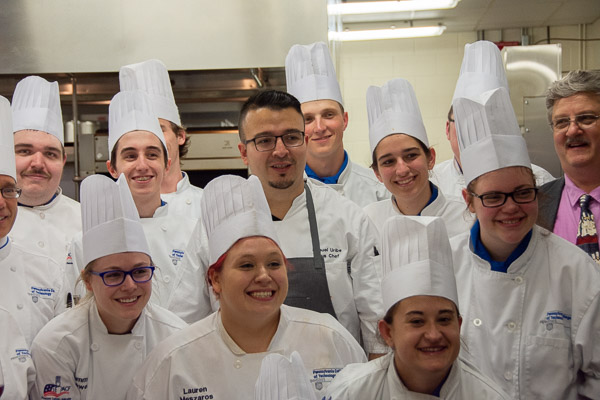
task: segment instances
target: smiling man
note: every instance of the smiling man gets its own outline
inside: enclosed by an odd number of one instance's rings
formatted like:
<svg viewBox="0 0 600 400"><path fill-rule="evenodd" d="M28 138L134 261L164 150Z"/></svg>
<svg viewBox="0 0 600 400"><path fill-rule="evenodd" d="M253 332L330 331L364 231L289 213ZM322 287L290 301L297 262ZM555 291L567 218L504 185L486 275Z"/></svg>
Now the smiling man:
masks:
<svg viewBox="0 0 600 400"><path fill-rule="evenodd" d="M202 188L191 185L188 175L181 168L181 157L186 155L191 140L182 126L177 104L176 106L167 68L161 61L155 59L121 67L119 74L120 87L121 91L134 90L141 90L147 94L159 119L160 126L164 135L168 152L171 159L171 166L166 172L161 187L161 196L169 205L170 212L188 217L197 218L201 217L200 202L202 195Z"/></svg>
<svg viewBox="0 0 600 400"><path fill-rule="evenodd" d="M18 214L22 211L18 210L17 202L22 190L18 187L16 176L13 132L10 105L5 98L0 96L0 308L6 309L17 322L19 328L29 345L40 329L51 319L66 308L67 290L63 265L27 246L13 241L9 237ZM30 357L26 349L23 354L24 362ZM12 379L7 374L5 378Z"/></svg>
<svg viewBox="0 0 600 400"><path fill-rule="evenodd" d="M391 197L386 189L377 179L371 170L350 161L343 145L343 134L348 124L348 113L344 110L341 93L329 51L325 43L319 42L309 45L294 45L287 55L285 65L288 92L300 101L305 120L305 132L307 139L306 173L309 177L332 187L340 193L362 207L374 202Z"/></svg>
<svg viewBox="0 0 600 400"><path fill-rule="evenodd" d="M387 347L377 341L376 323L383 313L380 286L380 259L378 255L378 233L362 209L327 186L303 180L307 149L303 131L304 123L299 101L287 93L270 90L253 95L242 107L239 123L240 142L238 146L243 161L260 180L277 230L283 252L293 266L288 272L289 288L286 304L333 315L358 341L362 341L366 352L371 354L384 353Z"/></svg>
<svg viewBox="0 0 600 400"><path fill-rule="evenodd" d="M553 83L548 90L546 100L549 121L553 131L554 146L564 172L564 176L541 187L540 193L538 223L588 252L596 262L600 264L600 256L597 231L597 221L600 216L600 125L598 121L600 114L600 71L571 71L567 76Z"/></svg>
<svg viewBox="0 0 600 400"><path fill-rule="evenodd" d="M13 97L12 107L17 176L18 185L23 191L18 201L19 211L11 237L14 241L52 258L62 265L65 261L69 244L75 234L81 230L81 220L79 203L63 195L59 186L66 158L64 147L64 136L58 82L51 83L37 76L30 76L18 82Z"/></svg>

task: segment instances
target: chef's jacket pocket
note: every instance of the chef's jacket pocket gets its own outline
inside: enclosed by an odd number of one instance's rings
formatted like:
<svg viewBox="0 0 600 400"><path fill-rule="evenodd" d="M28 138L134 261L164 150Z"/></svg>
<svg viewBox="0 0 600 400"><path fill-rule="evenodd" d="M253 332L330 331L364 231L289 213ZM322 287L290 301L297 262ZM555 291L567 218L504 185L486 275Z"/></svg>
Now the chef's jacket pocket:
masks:
<svg viewBox="0 0 600 400"><path fill-rule="evenodd" d="M546 399L551 398L560 399L567 398L568 389L574 378L572 348L570 340L566 339L535 336L528 336L527 339L525 353L525 359L523 364L524 372L524 378L522 384L527 394L526 399Z"/></svg>
<svg viewBox="0 0 600 400"><path fill-rule="evenodd" d="M341 313L347 312L347 310L351 305L354 309L353 302L353 293L352 282L349 275L347 263L344 261L340 262L334 262L326 263L326 274L331 298L334 309L339 320Z"/></svg>

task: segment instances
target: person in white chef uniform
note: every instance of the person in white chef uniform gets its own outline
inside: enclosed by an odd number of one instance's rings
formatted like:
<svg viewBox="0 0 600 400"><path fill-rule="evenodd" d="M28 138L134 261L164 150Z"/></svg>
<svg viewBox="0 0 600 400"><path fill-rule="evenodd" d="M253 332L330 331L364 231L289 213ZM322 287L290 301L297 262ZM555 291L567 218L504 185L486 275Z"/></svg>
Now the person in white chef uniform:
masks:
<svg viewBox="0 0 600 400"><path fill-rule="evenodd" d="M514 399L552 398L557 399L600 398L600 317L600 270L590 257L574 245L535 224L538 212L537 190L526 146L505 87L483 93L478 99L457 98L453 101L462 164L467 187L463 192L464 200L477 219L471 231L451 239L458 292L463 315L462 335L473 361L484 374L494 379Z"/></svg>
<svg viewBox="0 0 600 400"><path fill-rule="evenodd" d="M160 125L166 141L168 153L171 159L171 164L163 179L161 187L161 198L169 204L169 212L185 216L189 218L200 218L200 200L202 196L202 189L191 184L188 175L181 168L181 157L186 156L190 143L190 139L182 125L179 112L175 101L167 68L160 60L152 59L139 63L122 66L119 72L120 91L141 90L147 94L158 117Z"/></svg>
<svg viewBox="0 0 600 400"><path fill-rule="evenodd" d="M28 76L17 84L12 100L12 108L17 176L17 182L22 191L19 201L19 213L10 237L14 242L50 257L62 265L66 259L69 245L74 236L81 231L80 204L61 193L60 183L63 170L67 157L64 146L64 132L58 82L49 82L39 76Z"/></svg>
<svg viewBox="0 0 600 400"><path fill-rule="evenodd" d="M328 388L326 400L354 399L454 399L505 400L509 399L494 382L460 359L460 326L463 321L460 315L457 290L452 263L452 255L444 223L439 217L396 216L387 220L383 228L383 243L382 252L384 272L383 294L386 316L379 323L379 331L393 351L385 356L365 364L352 364L343 369Z"/></svg>
<svg viewBox="0 0 600 400"><path fill-rule="evenodd" d="M33 342L31 352L37 371L36 382L29 399L63 398L68 399L123 399L133 376L149 353L159 342L187 325L184 321L165 309L149 303L152 290L152 280L155 270L142 226L126 180L123 175L116 183L109 178L101 175L92 175L83 181L81 187L81 199L83 226L83 252L85 267L80 275L89 294L78 306L54 319L43 328Z"/></svg>
<svg viewBox="0 0 600 400"><path fill-rule="evenodd" d="M505 72L500 51L497 45L489 41L478 41L473 43L465 45L464 55L458 80L453 98L463 97L472 98L488 90L503 87L508 91L508 83ZM447 197L455 197L462 200L462 190L466 187L461 162L461 158L456 133L455 116L451 105L448 115L448 119L446 123L446 136L450 144L453 154L453 158L437 164L433 169L431 179ZM538 187L555 179L552 175L544 169L536 165L531 164Z"/></svg>
<svg viewBox="0 0 600 400"><path fill-rule="evenodd" d="M29 346L37 333L47 322L66 309L68 286L63 264L58 264L50 257L22 244L16 243L9 237L18 214L17 200L22 192L17 183L17 175L15 165L14 145L10 103L5 98L0 96L0 255L0 306L11 313Z"/></svg>
<svg viewBox="0 0 600 400"><path fill-rule="evenodd" d="M288 274L290 284L286 304L319 312L326 312L336 317L349 332L360 342L371 357L387 352L387 347L376 337L377 322L383 314L380 289L381 281L381 267L378 252L378 232L362 209L357 205L325 185L319 184L309 179L305 182L303 174L307 149L302 112L298 100L286 92L267 90L258 93L247 100L242 107L239 124L240 136L239 150L243 161L261 181L281 243L282 249L294 267Z"/></svg>
<svg viewBox="0 0 600 400"><path fill-rule="evenodd" d="M444 220L448 233L451 237L468 230L471 222L466 218L464 202L452 198L447 199L437 186L430 182L429 173L435 163L435 150L429 147L427 135L422 119L415 92L409 82L403 79L394 79L380 87L372 86L367 89L367 106L369 125L369 137L372 156L372 166L377 177L392 194L392 198L369 204L363 209L380 230L388 218L397 215L439 216Z"/></svg>
<svg viewBox="0 0 600 400"><path fill-rule="evenodd" d="M344 108L339 84L327 45L321 41L308 45L296 45L292 46L285 60L287 91L300 101L305 120L305 132L307 139L307 151L305 171L308 177L332 187L339 193L362 207L373 202L389 198L390 194L382 184L376 179L371 170L351 161L343 145L343 134L348 124L348 113Z"/></svg>
<svg viewBox="0 0 600 400"><path fill-rule="evenodd" d="M207 399L254 399L254 391L263 358L271 353L280 353L287 357L296 350L302 358L313 387L319 399L336 372L349 363L367 361L364 352L356 341L332 316L283 305L288 289L287 271L288 263L280 247L277 231L271 219L270 211L259 178L252 176L247 180L237 176L226 175L217 178L207 184L204 191L202 209L209 239L210 265L207 276L220 305L220 310L174 335L158 346L135 377L126 399L151 399L162 400L195 397Z"/></svg>
<svg viewBox="0 0 600 400"><path fill-rule="evenodd" d="M111 156L107 164L108 171L115 179L124 174L131 191L147 239L152 253L152 258L157 267L153 281L154 288L151 301L167 309L181 270L187 261L188 251L188 244L199 220L172 214L168 204L161 200L160 194L161 182L170 165L165 139L152 105L152 101L143 91L118 92L113 98L109 107L109 149ZM184 297L191 294L198 298L196 312L205 317L212 312L207 288L203 281L199 281L198 285L182 295ZM85 266L81 261L82 253L81 240L75 240L73 244L72 257L79 270ZM198 239L200 251L193 253L193 257L207 256L206 239ZM196 264L204 265L207 261L195 260Z"/></svg>

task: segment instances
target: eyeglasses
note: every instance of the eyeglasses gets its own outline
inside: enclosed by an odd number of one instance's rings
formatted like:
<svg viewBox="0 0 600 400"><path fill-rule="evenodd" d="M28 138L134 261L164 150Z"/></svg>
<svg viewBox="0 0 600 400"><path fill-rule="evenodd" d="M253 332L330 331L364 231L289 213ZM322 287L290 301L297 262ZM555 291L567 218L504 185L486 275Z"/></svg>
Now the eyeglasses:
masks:
<svg viewBox="0 0 600 400"><path fill-rule="evenodd" d="M274 136L259 136L252 139L246 140L246 144L250 142L254 142L255 147L257 151L263 152L268 151L275 149L278 137L279 139L280 137L285 147L289 148L292 147L301 147L304 143L304 132L300 131L292 131L282 135Z"/></svg>
<svg viewBox="0 0 600 400"><path fill-rule="evenodd" d="M143 283L147 282L152 279L155 268L154 266L144 266L142 267L137 267L129 271L115 270L107 271L99 273L97 272L91 271L91 274L96 275L101 277L103 282L107 286L112 287L121 285L125 280L126 276L131 276L132 280L137 283Z"/></svg>
<svg viewBox="0 0 600 400"><path fill-rule="evenodd" d="M1 194L3 198L8 199L15 199L20 197L22 191L20 188L14 187L3 187L5 188L0 188Z"/></svg>
<svg viewBox="0 0 600 400"><path fill-rule="evenodd" d="M581 114L576 116L572 119L568 118L559 118L555 120L550 124L552 127L555 133L562 133L568 130L573 121L579 128L584 129L590 128L600 117L599 115L589 114Z"/></svg>
<svg viewBox="0 0 600 400"><path fill-rule="evenodd" d="M509 193L499 192L492 192L479 195L472 192L470 194L480 199L484 207L493 208L504 205L508 197L511 197L515 203L522 204L533 202L537 196L538 188L526 188L524 189L520 189Z"/></svg>

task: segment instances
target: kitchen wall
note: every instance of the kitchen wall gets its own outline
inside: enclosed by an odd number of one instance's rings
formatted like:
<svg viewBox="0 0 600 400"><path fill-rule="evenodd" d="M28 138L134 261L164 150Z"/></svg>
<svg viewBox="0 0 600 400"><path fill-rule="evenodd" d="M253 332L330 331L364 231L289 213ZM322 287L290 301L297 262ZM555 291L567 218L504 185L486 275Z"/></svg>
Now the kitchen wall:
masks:
<svg viewBox="0 0 600 400"><path fill-rule="evenodd" d="M462 33L445 33L439 37L429 38L387 40L356 42L343 42L338 48L336 61L338 74L346 109L349 114L349 124L344 137L345 146L353 161L366 166L370 165L371 159L368 137L368 126L365 95L369 85L381 85L394 78L408 79L415 89L430 142L437 152L437 161L441 162L452 157L452 152L445 136L445 123L461 64L464 51L464 45L477 40L477 32L464 32ZM563 58L562 64L564 73L573 69L600 69L600 41L576 41L554 40L550 43L561 43ZM556 26L550 28L550 38L600 38L600 19L594 23L584 26ZM500 31L484 31L485 39L495 41L521 41L521 29L509 29ZM533 28L528 30L530 44L546 43L547 33L546 28Z"/></svg>

